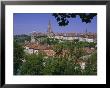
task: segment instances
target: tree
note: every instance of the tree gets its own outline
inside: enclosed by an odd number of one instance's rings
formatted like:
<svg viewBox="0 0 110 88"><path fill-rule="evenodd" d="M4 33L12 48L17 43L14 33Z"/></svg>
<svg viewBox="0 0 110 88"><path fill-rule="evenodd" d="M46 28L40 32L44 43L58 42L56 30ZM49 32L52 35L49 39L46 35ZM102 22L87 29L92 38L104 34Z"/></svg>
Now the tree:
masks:
<svg viewBox="0 0 110 88"><path fill-rule="evenodd" d="M85 74L94 75L98 74L97 73L97 52L94 52L88 60L88 63L85 70Z"/></svg>
<svg viewBox="0 0 110 88"><path fill-rule="evenodd" d="M22 46L16 42L14 40L14 74L16 75L18 71L18 70L20 67L22 63L22 62L21 58L22 59L24 55L24 50Z"/></svg>
<svg viewBox="0 0 110 88"><path fill-rule="evenodd" d="M31 55L26 55L25 58L26 62L23 63L20 70L20 74L23 75L42 75L42 72L41 74L43 67L43 58L42 54L37 54L39 55L33 54Z"/></svg>
<svg viewBox="0 0 110 88"><path fill-rule="evenodd" d="M69 18L76 18L77 15L81 18L82 22L90 23L93 18L93 17L97 15L96 13L53 13L52 15L54 16L57 21L60 27L61 26L67 26L69 22L68 19Z"/></svg>
<svg viewBox="0 0 110 88"><path fill-rule="evenodd" d="M94 47L95 49L96 43L92 42L91 41L88 45L90 46L88 47Z"/></svg>
<svg viewBox="0 0 110 88"><path fill-rule="evenodd" d="M82 75L80 66L77 64L73 63L73 60L72 59L67 62L65 63L67 64L65 68L64 75Z"/></svg>
<svg viewBox="0 0 110 88"><path fill-rule="evenodd" d="M50 45L54 45L59 43L59 40L57 39L51 38L47 38L42 42L46 43Z"/></svg>
<svg viewBox="0 0 110 88"><path fill-rule="evenodd" d="M62 51L63 47L63 45L61 44L56 44L54 47L54 51L57 52L58 52Z"/></svg>
<svg viewBox="0 0 110 88"><path fill-rule="evenodd" d="M67 65L68 59L64 58L63 58L53 57L55 58L50 58L46 59L45 64L46 62L44 69L43 70L43 74L46 75L62 75L66 74L65 71L66 67L67 69ZM70 65L69 64L69 66L70 66Z"/></svg>
<svg viewBox="0 0 110 88"><path fill-rule="evenodd" d="M31 39L31 37L27 35L23 34L21 35L14 35L14 41L16 41L18 43L22 44L26 41L30 41Z"/></svg>

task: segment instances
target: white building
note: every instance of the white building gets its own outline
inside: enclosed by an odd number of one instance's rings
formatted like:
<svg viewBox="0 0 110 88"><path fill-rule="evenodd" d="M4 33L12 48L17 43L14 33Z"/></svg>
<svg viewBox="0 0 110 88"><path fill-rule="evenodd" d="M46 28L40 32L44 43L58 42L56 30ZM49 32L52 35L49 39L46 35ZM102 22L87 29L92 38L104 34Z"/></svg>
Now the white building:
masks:
<svg viewBox="0 0 110 88"><path fill-rule="evenodd" d="M69 41L77 39L80 41L87 42L96 42L96 38L94 38L94 34L88 33L87 32L87 28L85 33L54 33L53 34L51 25L50 20L48 26L47 34L49 38L53 38L63 40L71 40Z"/></svg>

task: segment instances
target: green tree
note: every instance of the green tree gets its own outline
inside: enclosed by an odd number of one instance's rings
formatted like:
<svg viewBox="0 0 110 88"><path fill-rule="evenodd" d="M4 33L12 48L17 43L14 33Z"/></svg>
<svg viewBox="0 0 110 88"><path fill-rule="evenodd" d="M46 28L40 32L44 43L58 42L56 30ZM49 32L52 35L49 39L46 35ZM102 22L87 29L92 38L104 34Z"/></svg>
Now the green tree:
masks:
<svg viewBox="0 0 110 88"><path fill-rule="evenodd" d="M44 68L43 71L44 75L63 75L66 67L66 61L68 61L64 58L61 58L55 57L53 58L49 58L44 62L46 63Z"/></svg>
<svg viewBox="0 0 110 88"><path fill-rule="evenodd" d="M82 22L90 23L93 18L93 17L97 15L97 13L86 13L88 14L84 13L53 13L52 15L54 16L57 21L60 27L61 26L67 26L69 23L68 19L71 18L76 18L76 16L79 16L81 18Z"/></svg>
<svg viewBox="0 0 110 88"><path fill-rule="evenodd" d="M50 45L54 45L59 43L59 40L57 39L51 38L47 38L42 42L46 43Z"/></svg>
<svg viewBox="0 0 110 88"><path fill-rule="evenodd" d="M26 61L26 62L23 63L20 70L20 74L23 75L42 75L42 72L41 74L43 67L43 58L42 54L36 55L37 54L33 54L31 55L27 55L24 57Z"/></svg>
<svg viewBox="0 0 110 88"><path fill-rule="evenodd" d="M95 52L91 55L90 59L89 57L88 59L84 73L84 75L96 75L97 73L97 53Z"/></svg>
<svg viewBox="0 0 110 88"><path fill-rule="evenodd" d="M74 63L73 60L71 60L67 62L67 66L65 68L64 75L81 75L81 73L82 75L81 70L79 65Z"/></svg>
<svg viewBox="0 0 110 88"><path fill-rule="evenodd" d="M23 34L21 35L14 35L14 41L15 41L20 44L24 44L25 41L30 41L31 39L32 38L28 35Z"/></svg>
<svg viewBox="0 0 110 88"><path fill-rule="evenodd" d="M57 52L62 52L63 46L62 44L56 44L54 47L54 51Z"/></svg>
<svg viewBox="0 0 110 88"><path fill-rule="evenodd" d="M18 69L19 69L22 63L22 62L21 58L22 59L24 55L24 50L22 46L16 42L14 40L14 74L16 75L18 73Z"/></svg>
<svg viewBox="0 0 110 88"><path fill-rule="evenodd" d="M90 48L91 47L95 47L96 45L96 43L92 42L88 44Z"/></svg>

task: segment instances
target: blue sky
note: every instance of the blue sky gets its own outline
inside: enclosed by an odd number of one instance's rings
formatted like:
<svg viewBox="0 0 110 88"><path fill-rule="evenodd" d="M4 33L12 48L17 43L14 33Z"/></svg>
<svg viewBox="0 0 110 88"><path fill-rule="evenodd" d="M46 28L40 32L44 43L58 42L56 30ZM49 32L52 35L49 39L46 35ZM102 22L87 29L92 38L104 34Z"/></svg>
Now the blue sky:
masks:
<svg viewBox="0 0 110 88"><path fill-rule="evenodd" d="M97 32L97 16L95 16L91 22L91 23L86 24L86 23L81 21L80 17L78 16L75 18L69 18L69 25L63 27L58 25L58 24L54 16L53 17L51 13L15 13L13 17L14 19L14 35L23 34L28 34L34 31L39 32L47 32L49 20L51 21L51 24L53 32L85 32L86 28L88 32Z"/></svg>

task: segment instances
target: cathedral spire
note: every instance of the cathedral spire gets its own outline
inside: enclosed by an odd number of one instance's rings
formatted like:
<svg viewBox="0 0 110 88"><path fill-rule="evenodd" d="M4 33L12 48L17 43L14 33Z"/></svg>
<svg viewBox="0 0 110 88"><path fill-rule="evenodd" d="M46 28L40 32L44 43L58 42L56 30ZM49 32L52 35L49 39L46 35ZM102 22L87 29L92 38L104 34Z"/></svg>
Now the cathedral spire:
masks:
<svg viewBox="0 0 110 88"><path fill-rule="evenodd" d="M49 20L47 33L48 37L53 37L54 34L53 33L50 20Z"/></svg>
<svg viewBox="0 0 110 88"><path fill-rule="evenodd" d="M87 34L87 27L85 33Z"/></svg>
<svg viewBox="0 0 110 88"><path fill-rule="evenodd" d="M34 32L32 32L31 35L31 43L35 43Z"/></svg>
<svg viewBox="0 0 110 88"><path fill-rule="evenodd" d="M50 34L52 32L51 23L49 19L48 28L48 33Z"/></svg>

